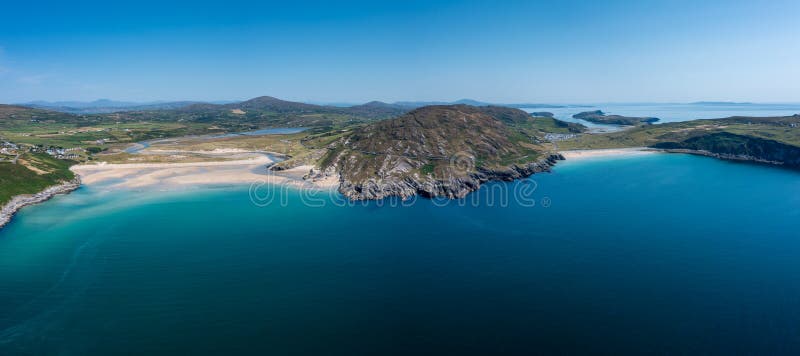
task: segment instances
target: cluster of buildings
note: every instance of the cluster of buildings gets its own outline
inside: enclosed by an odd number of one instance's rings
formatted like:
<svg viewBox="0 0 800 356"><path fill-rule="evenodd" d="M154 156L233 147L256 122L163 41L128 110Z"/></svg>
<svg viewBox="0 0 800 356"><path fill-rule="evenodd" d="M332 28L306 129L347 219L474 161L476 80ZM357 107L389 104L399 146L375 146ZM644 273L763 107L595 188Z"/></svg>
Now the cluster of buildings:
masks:
<svg viewBox="0 0 800 356"><path fill-rule="evenodd" d="M579 134L572 133L568 134L551 133L547 133L544 137L547 141L553 142L562 141L574 138L579 136Z"/></svg>
<svg viewBox="0 0 800 356"><path fill-rule="evenodd" d="M54 148L52 147L45 150L45 153L56 158L63 159L76 159L80 157L77 153L86 151L82 148L78 147L65 149L61 148Z"/></svg>
<svg viewBox="0 0 800 356"><path fill-rule="evenodd" d="M24 152L39 153L45 153L55 158L62 159L77 159L81 158L81 154L86 153L85 149L81 147L67 148L56 147L52 146L48 147L36 146L32 146L20 147L19 145L6 141L0 143L0 154L9 155L17 155Z"/></svg>
<svg viewBox="0 0 800 356"><path fill-rule="evenodd" d="M15 155L18 153L19 147L15 144L7 141L5 141L0 144L0 154L11 155Z"/></svg>

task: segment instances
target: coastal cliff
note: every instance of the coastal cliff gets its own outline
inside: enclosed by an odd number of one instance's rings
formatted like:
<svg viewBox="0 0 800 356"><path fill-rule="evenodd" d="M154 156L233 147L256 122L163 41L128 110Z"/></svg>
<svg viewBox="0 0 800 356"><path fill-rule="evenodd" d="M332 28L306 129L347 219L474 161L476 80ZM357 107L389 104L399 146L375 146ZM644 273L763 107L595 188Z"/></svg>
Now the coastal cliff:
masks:
<svg viewBox="0 0 800 356"><path fill-rule="evenodd" d="M428 175L413 175L402 177L392 177L387 179L371 178L364 181L355 182L345 179L341 181L339 192L348 198L354 200L377 200L394 196L406 199L416 195L430 198L435 197L443 197L451 199L463 198L470 193L479 189L482 184L491 181L511 181L527 177L536 173L549 172L551 167L559 160L564 160L563 156L559 154L552 154L540 160L522 165L513 165L501 170L478 168L476 172L471 172L464 175L445 178L439 178Z"/></svg>
<svg viewBox="0 0 800 356"><path fill-rule="evenodd" d="M80 178L76 176L74 179L60 183L60 184L48 187L40 192L33 194L18 195L14 197L4 205L0 211L0 228L4 227L8 223L9 223L14 214L24 207L43 202L50 199L59 194L65 194L75 190L80 187L81 183Z"/></svg>
<svg viewBox="0 0 800 356"><path fill-rule="evenodd" d="M508 181L525 177L535 173L548 171L559 159L564 159L560 155L547 153L547 148L534 143L536 139L519 128L535 120L529 114L517 109L494 107L477 107L464 105L422 107L398 118L378 122L362 127L333 145L328 154L321 162L318 174L339 175L339 192L353 200L370 200L396 196L404 199L417 195L429 197L461 198L478 189L483 183L494 180Z"/></svg>
<svg viewBox="0 0 800 356"><path fill-rule="evenodd" d="M724 132L718 132L694 137L678 142L664 142L655 144L651 147L671 152L695 154L730 160L747 161L780 165L793 168L800 168L800 147L795 146L773 140Z"/></svg>

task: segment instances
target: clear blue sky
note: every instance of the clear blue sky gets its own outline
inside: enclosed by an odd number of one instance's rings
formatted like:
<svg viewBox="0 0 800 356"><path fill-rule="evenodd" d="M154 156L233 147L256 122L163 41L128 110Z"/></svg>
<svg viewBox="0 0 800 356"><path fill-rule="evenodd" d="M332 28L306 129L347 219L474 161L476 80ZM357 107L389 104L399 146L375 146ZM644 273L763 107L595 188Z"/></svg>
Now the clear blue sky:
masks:
<svg viewBox="0 0 800 356"><path fill-rule="evenodd" d="M141 101L189 99L200 100L241 99L264 95L304 101L330 102L475 99L498 102L681 102L707 100L774 102L800 102L800 1L565 1L376 1L322 2L295 0L275 2L199 1L180 3L142 1L133 2L5 1L0 18L0 103L36 100L90 100L100 98Z"/></svg>

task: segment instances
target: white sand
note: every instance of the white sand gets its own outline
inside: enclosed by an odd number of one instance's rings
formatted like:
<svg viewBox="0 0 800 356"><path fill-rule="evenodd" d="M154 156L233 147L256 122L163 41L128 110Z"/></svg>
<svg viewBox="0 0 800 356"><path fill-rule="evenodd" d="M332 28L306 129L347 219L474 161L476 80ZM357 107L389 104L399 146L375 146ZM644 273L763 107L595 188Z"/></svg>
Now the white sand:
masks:
<svg viewBox="0 0 800 356"><path fill-rule="evenodd" d="M276 173L277 175L286 177L292 179L302 180L302 177L307 174L310 170L316 167L309 165L303 165L283 171ZM307 180L303 182L307 183L311 183L315 186L321 188L335 188L339 186L339 180L337 176L330 176L323 178L319 179Z"/></svg>
<svg viewBox="0 0 800 356"><path fill-rule="evenodd" d="M643 147L637 147L633 148L607 149L577 150L559 151L566 159L579 159L595 157L616 156L636 156L656 153L657 151Z"/></svg>
<svg viewBox="0 0 800 356"><path fill-rule="evenodd" d="M266 165L272 162L268 157L260 156L252 159L218 162L106 164L78 165L71 167L72 171L81 176L82 182L87 185L108 184L110 188L136 188L147 187L168 188L191 185L228 184L253 184L257 183L284 184L309 188L328 189L338 186L338 179L333 177L315 181L305 181L301 178L313 167L309 166L301 166L289 170L273 173L267 172Z"/></svg>
<svg viewBox="0 0 800 356"><path fill-rule="evenodd" d="M236 153L254 153L254 151L235 148L216 148L212 150L200 150L196 151L173 149L175 150L155 149L150 148L143 150L139 153L146 154L161 154L184 153L188 153L206 155L214 155Z"/></svg>

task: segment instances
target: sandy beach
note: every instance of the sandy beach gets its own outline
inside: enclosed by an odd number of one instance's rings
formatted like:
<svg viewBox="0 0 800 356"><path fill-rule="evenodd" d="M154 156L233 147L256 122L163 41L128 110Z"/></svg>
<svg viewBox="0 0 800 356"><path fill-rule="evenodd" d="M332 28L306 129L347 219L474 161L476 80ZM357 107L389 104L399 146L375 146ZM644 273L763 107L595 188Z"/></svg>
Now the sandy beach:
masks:
<svg viewBox="0 0 800 356"><path fill-rule="evenodd" d="M260 156L241 160L214 162L168 163L98 164L72 166L71 170L80 176L84 185L97 185L106 184L110 188L134 188L153 187L164 189L194 185L235 184L251 184L256 183L285 184L308 188L329 189L338 187L338 179L332 176L322 180L308 181L301 179L313 166L301 166L278 172L271 172L266 169L266 165L273 162L269 157Z"/></svg>
<svg viewBox="0 0 800 356"><path fill-rule="evenodd" d="M80 176L84 185L105 185L112 189L123 188L147 188L168 189L191 186L226 184L251 184L256 183L283 184L312 189L333 189L339 186L338 178L333 176L312 181L302 179L313 167L308 165L276 172L268 171L265 166L275 161L265 155L242 152L238 150L227 150L214 153L225 153L249 158L226 161L170 163L136 163L114 164L102 163L77 165L69 168ZM568 160L598 157L625 156L634 156L652 154L658 151L641 147L636 148L580 150L569 150L559 152Z"/></svg>
<svg viewBox="0 0 800 356"><path fill-rule="evenodd" d="M559 151L565 158L569 160L590 158L597 157L622 156L637 156L657 153L658 151L643 147L636 147L632 148L606 149L578 150Z"/></svg>

